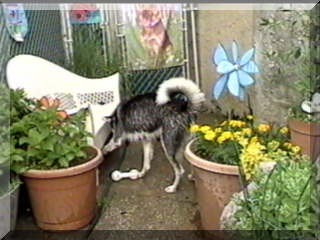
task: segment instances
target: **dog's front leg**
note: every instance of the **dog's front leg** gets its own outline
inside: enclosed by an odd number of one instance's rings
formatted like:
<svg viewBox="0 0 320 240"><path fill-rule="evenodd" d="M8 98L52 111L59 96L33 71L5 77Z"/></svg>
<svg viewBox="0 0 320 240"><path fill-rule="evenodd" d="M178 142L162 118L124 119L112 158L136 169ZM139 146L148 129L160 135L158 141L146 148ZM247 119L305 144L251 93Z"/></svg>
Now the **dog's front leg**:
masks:
<svg viewBox="0 0 320 240"><path fill-rule="evenodd" d="M139 173L139 178L143 177L150 169L151 167L151 162L153 158L154 149L152 141L144 141L143 142L142 141L144 154L143 159L143 165L142 169Z"/></svg>
<svg viewBox="0 0 320 240"><path fill-rule="evenodd" d="M114 150L122 145L122 143L121 139L118 139L116 142L113 137L110 142L105 145L102 151L104 155L105 154L106 154Z"/></svg>
<svg viewBox="0 0 320 240"><path fill-rule="evenodd" d="M151 160L153 159L153 155L154 151L153 144L151 141L143 141L143 149L144 153L143 158L143 166L140 172L136 169L133 169L128 172L114 171L111 176L114 181L118 181L122 179L128 178L132 180L137 180L135 179L141 178L150 170L151 166Z"/></svg>

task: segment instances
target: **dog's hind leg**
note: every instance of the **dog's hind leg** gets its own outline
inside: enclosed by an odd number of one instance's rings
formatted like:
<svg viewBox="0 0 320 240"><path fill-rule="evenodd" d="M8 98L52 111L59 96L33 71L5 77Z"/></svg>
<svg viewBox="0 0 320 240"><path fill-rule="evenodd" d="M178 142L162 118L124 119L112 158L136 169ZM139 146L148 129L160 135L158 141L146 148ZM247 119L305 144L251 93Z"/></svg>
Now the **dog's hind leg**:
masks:
<svg viewBox="0 0 320 240"><path fill-rule="evenodd" d="M150 169L151 167L151 162L153 158L154 148L153 142L151 141L144 141L142 142L143 148L143 153L144 151L143 158L143 166L141 170L138 175L139 178L143 177Z"/></svg>
<svg viewBox="0 0 320 240"><path fill-rule="evenodd" d="M174 148L174 146L172 146L171 142L166 141L166 137L165 136L161 138L161 141L162 147L169 162L173 169L174 173L174 179L173 183L165 188L165 190L167 193L171 193L176 192L178 186L182 175L183 175L184 171L183 167L182 166L176 159L176 152Z"/></svg>

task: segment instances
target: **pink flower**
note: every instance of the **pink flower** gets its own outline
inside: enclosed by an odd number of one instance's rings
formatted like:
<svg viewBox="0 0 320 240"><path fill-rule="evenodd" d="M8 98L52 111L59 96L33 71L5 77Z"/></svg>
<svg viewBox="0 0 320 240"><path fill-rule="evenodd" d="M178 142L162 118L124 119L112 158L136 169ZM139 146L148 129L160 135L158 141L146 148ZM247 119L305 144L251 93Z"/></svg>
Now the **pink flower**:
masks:
<svg viewBox="0 0 320 240"><path fill-rule="evenodd" d="M98 11L97 7L93 4L74 4L71 9L71 17L73 21L80 22L84 22L88 20L94 12Z"/></svg>

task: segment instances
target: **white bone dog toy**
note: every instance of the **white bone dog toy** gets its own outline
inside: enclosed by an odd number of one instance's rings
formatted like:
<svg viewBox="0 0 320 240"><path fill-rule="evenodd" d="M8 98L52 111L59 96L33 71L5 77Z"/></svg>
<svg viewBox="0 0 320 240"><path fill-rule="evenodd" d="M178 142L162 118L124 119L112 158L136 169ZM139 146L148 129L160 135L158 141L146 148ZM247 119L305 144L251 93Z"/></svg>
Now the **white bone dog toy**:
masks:
<svg viewBox="0 0 320 240"><path fill-rule="evenodd" d="M112 172L111 176L112 180L117 181L118 181L124 178L129 178L133 180L137 179L139 177L139 173L138 170L134 169L133 169L129 172L121 172L117 170Z"/></svg>

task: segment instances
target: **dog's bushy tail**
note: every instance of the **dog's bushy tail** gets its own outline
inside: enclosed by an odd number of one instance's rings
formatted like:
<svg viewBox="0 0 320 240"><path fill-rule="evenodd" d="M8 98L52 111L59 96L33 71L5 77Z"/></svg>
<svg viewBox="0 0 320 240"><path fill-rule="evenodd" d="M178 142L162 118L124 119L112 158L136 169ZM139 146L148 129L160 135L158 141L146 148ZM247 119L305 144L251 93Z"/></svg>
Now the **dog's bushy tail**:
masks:
<svg viewBox="0 0 320 240"><path fill-rule="evenodd" d="M172 78L168 80L163 82L159 87L157 91L156 102L157 104L162 105L167 103L171 101L171 97L170 99L172 93L180 93L187 97L187 98L193 109L200 109L202 105L205 100L205 96L204 95L200 90L198 86L192 81L181 77L182 78Z"/></svg>

